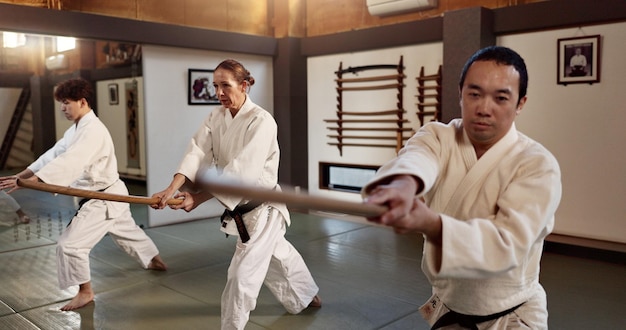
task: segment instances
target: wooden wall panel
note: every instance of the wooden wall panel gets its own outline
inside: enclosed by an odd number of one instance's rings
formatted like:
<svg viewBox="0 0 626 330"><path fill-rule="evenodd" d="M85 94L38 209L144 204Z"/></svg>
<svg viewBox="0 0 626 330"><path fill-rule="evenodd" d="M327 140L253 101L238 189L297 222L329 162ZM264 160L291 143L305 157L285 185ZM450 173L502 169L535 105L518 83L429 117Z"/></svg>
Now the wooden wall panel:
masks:
<svg viewBox="0 0 626 330"><path fill-rule="evenodd" d="M387 17L370 16L365 0L229 0L217 1L195 0L159 0L157 6L154 0L55 0L50 3L60 3L62 10L70 10L154 22L271 37L312 37L415 21L440 16L447 11L479 6L491 9L546 1L550 0L438 0L438 8ZM47 6L48 0L0 0L0 2L32 6Z"/></svg>
<svg viewBox="0 0 626 330"><path fill-rule="evenodd" d="M237 32L247 34L266 36L273 36L273 30L270 24L268 9L268 0L257 0L253 1L247 0L228 0L228 12L227 16L228 26L228 31Z"/></svg>
<svg viewBox="0 0 626 330"><path fill-rule="evenodd" d="M228 11L228 2L226 1L187 0L184 1L185 13L185 22L190 26L201 28L206 28L221 31L228 31L228 20L226 19Z"/></svg>
<svg viewBox="0 0 626 330"><path fill-rule="evenodd" d="M374 16L370 15L366 4L366 0L344 0L340 1L330 0L306 0L307 4L306 7L307 37L317 36L394 24L415 21L433 17L441 16L446 11L456 10L471 7L483 7L491 9L537 2L548 1L550 0L439 0L437 8L410 13L383 17Z"/></svg>
<svg viewBox="0 0 626 330"><path fill-rule="evenodd" d="M326 34L330 31L343 32L367 26L370 23L363 22L369 15L364 0L344 0L340 1L330 0L306 0L306 16L307 36L314 36Z"/></svg>
<svg viewBox="0 0 626 330"><path fill-rule="evenodd" d="M0 0L0 2L5 3L21 5L25 5L30 6L47 8L48 6L48 0Z"/></svg>
<svg viewBox="0 0 626 330"><path fill-rule="evenodd" d="M158 6L154 0L136 0L134 1L128 1L129 3L136 2L137 6L137 19L144 21L163 23L167 23L177 25L187 25L185 19L185 5L178 0L158 0Z"/></svg>
<svg viewBox="0 0 626 330"><path fill-rule="evenodd" d="M275 38L294 37L306 37L306 0L274 0L272 1L268 1L268 11L272 16L269 20L269 24L274 30L273 35Z"/></svg>
<svg viewBox="0 0 626 330"><path fill-rule="evenodd" d="M128 0L93 0L89 1L73 0L61 0L61 6L62 10L81 11L81 12L104 15L132 19L137 19L137 4L135 0L130 1Z"/></svg>

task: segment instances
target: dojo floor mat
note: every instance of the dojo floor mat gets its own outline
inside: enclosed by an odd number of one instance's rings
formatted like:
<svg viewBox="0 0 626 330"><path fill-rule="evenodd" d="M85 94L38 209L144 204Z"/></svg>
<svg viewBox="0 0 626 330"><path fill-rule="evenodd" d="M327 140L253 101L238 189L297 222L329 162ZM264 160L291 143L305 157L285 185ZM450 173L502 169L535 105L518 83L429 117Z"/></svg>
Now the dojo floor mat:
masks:
<svg viewBox="0 0 626 330"><path fill-rule="evenodd" d="M169 268L166 272L143 270L135 261L120 250L107 235L91 252L92 283L96 294L95 301L76 311L66 312L58 310L73 297L77 289L61 290L57 286L55 251L60 225L64 226L72 213L72 201L49 194L28 194L24 189L17 198L29 215L40 214L39 235L36 220L28 226L0 227L0 329L123 329L127 330L160 329L220 329L220 299L235 242L233 237L227 238L218 230L219 219L213 218L148 229L146 233L153 239ZM389 330L412 329L430 329L419 316L418 308L430 295L430 287L420 269L422 238L418 235L396 235L390 229L368 224L361 219L347 219L340 215L324 214L307 214L292 212L292 224L286 236L303 256L319 287L323 305L320 309L308 309L297 315L288 314L267 289L263 288L246 329L290 330L295 329L382 329ZM548 294L550 329L617 329L626 324L623 310L626 305L626 265L548 253L544 253L541 281ZM133 208L133 214L139 223L146 221L143 209Z"/></svg>

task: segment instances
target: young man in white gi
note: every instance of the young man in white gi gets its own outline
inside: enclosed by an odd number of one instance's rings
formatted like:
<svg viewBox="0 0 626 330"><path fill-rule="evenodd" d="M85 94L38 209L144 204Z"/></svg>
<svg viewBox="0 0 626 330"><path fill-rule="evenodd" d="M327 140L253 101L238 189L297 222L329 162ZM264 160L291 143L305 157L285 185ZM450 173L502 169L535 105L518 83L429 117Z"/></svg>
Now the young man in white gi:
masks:
<svg viewBox="0 0 626 330"><path fill-rule="evenodd" d="M516 130L514 120L525 105L528 77L524 61L516 52L504 47L487 47L474 54L465 65L460 79L459 88L462 118L447 123L430 123L421 128L407 143L395 159L384 165L363 189L366 202L388 206L390 211L369 220L390 226L400 233L418 232L425 236L422 268L433 288L433 297L419 309L433 329L456 329L460 327L472 329L547 329L547 307L545 291L539 282L539 268L544 238L553 230L555 212L561 199L561 178L559 166L554 156L541 145Z"/></svg>
<svg viewBox="0 0 626 330"><path fill-rule="evenodd" d="M114 146L109 132L90 107L90 102L94 97L93 89L88 81L79 78L65 81L57 85L54 94L55 99L61 103L61 109L66 118L74 123L57 143L23 171L14 176L0 178L1 188L17 189L16 178L94 191L103 191L116 194L129 194L125 183L119 179ZM92 248L108 233L117 245L140 263L144 269L165 270L166 266L153 242L135 222L131 214L129 204L92 199L84 199L79 202L79 209L58 241L57 250L57 271L61 289L79 285L79 291L71 301L60 309L64 311L74 310L84 306L94 299L94 292L91 285L89 254Z"/></svg>
<svg viewBox="0 0 626 330"><path fill-rule="evenodd" d="M179 188L196 181L197 177L203 174L202 170L211 167L216 168L221 178L234 179L263 188L279 190L278 180L279 150L277 139L277 125L270 113L252 102L246 91L254 84L254 79L241 63L234 60L225 60L215 68L213 85L222 106L212 110L192 139L176 174L168 187L152 196L161 198L161 203L152 207L162 209L169 198L184 197L184 203L169 208L190 211L208 199L215 197L227 208L222 218L222 231L239 237L228 272L227 281L221 300L221 329L243 329L248 321L250 312L255 309L257 297L264 283L290 314L297 314L309 306L321 307L321 301L317 294L319 289L300 254L284 236L290 221L289 212L284 204L270 202L254 205L239 197L222 194L203 192L192 193L185 191L178 193Z"/></svg>

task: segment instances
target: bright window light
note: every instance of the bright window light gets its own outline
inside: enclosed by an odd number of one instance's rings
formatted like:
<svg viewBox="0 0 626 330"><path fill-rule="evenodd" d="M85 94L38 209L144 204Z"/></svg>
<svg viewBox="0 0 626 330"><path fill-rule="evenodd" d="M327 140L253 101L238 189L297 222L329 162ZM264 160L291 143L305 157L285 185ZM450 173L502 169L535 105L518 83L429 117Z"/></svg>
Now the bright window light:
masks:
<svg viewBox="0 0 626 330"><path fill-rule="evenodd" d="M24 33L4 32L3 33L3 47L6 48L14 48L18 47L23 46L26 44L26 36Z"/></svg>
<svg viewBox="0 0 626 330"><path fill-rule="evenodd" d="M61 52L69 50L74 49L76 44L76 39L72 37L62 37L58 36L60 37L56 37L56 44L57 52Z"/></svg>

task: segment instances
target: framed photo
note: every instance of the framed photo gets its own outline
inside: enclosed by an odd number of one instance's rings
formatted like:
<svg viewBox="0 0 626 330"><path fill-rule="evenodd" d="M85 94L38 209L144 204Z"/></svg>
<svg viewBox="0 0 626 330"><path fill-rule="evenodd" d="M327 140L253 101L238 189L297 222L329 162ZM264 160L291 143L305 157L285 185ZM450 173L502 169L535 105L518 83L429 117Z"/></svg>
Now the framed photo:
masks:
<svg viewBox="0 0 626 330"><path fill-rule="evenodd" d="M108 88L109 102L110 105L115 105L119 104L118 84L116 83L110 83L112 84L108 84Z"/></svg>
<svg viewBox="0 0 626 330"><path fill-rule="evenodd" d="M600 35L558 39L557 44L558 49L557 54L557 83L564 85L576 83L587 83L591 84L600 81Z"/></svg>
<svg viewBox="0 0 626 330"><path fill-rule="evenodd" d="M192 69L188 69L188 105L213 105L220 104L213 86L213 74L214 70Z"/></svg>

